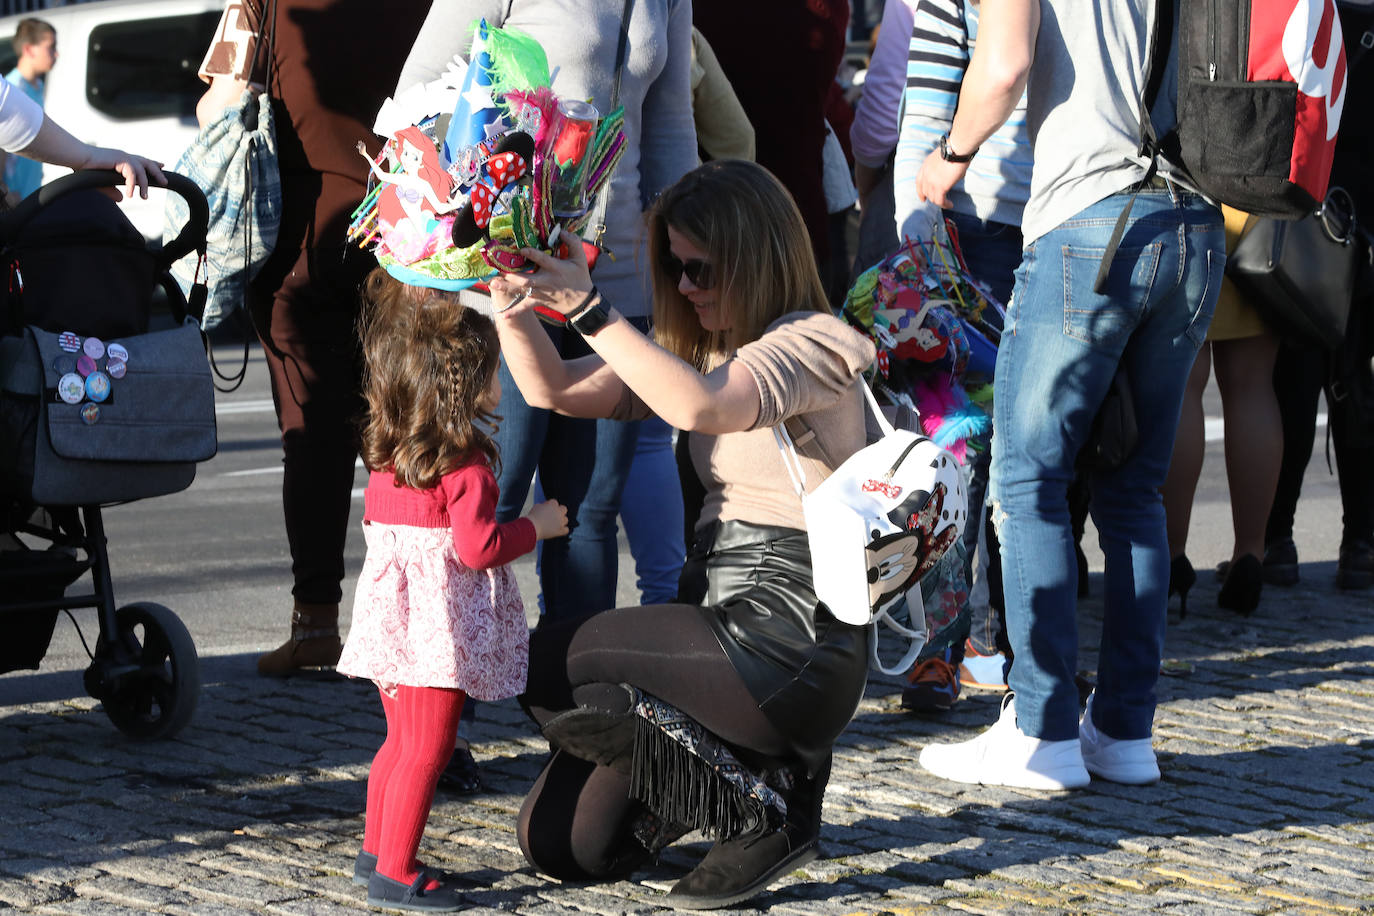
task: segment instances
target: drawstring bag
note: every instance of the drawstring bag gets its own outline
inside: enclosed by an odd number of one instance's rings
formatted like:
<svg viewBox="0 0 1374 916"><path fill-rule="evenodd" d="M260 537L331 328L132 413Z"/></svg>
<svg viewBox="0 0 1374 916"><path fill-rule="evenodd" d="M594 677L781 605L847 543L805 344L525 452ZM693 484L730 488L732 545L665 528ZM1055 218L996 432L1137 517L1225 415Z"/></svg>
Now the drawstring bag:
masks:
<svg viewBox="0 0 1374 916"><path fill-rule="evenodd" d="M836 618L851 625L874 625L872 668L890 674L908 670L926 642L927 628L921 582L956 541L967 519L967 497L958 463L950 453L919 433L893 427L882 413L866 383L863 394L883 434L879 440L852 455L812 492L805 492L805 477L791 438L782 423L773 429L785 465L803 505L816 595ZM876 655L879 623L911 641L907 653L895 667L884 666ZM905 622L893 616L904 598L909 616Z"/></svg>
<svg viewBox="0 0 1374 916"><path fill-rule="evenodd" d="M200 132L173 169L194 181L204 192L210 211L205 268L209 295L201 321L203 329L212 330L245 302L249 284L275 247L281 219L281 196L276 143L270 95L246 90L237 106L230 107ZM189 257L174 264L171 272L188 295L201 264ZM169 195L166 208L166 224L180 226L186 221L185 204L181 197Z"/></svg>
<svg viewBox="0 0 1374 916"><path fill-rule="evenodd" d="M271 95L251 89L245 90L238 104L227 108L201 130L173 168L199 186L208 202L210 215L204 266L208 297L201 320L202 329L212 330L246 302L249 285L276 246L281 220L281 188ZM188 296L202 265L188 257L173 265L172 274ZM180 196L168 195L164 221L169 228L186 224L186 204ZM264 85L271 87L274 28L266 48L258 41L254 49L267 60ZM272 0L266 22L275 22L276 0Z"/></svg>

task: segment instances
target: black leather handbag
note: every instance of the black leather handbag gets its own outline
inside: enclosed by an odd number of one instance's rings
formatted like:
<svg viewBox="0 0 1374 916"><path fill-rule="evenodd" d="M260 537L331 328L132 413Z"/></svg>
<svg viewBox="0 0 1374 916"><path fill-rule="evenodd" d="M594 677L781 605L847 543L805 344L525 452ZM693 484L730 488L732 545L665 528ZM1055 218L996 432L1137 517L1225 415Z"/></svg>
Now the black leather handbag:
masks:
<svg viewBox="0 0 1374 916"><path fill-rule="evenodd" d="M1355 207L1350 195L1340 187L1331 187L1320 209L1301 219L1293 221L1250 216L1225 270L1247 302L1251 303L1279 335L1295 335L1317 342L1328 349L1335 349L1343 340L1348 322L1359 254L1355 239Z"/></svg>

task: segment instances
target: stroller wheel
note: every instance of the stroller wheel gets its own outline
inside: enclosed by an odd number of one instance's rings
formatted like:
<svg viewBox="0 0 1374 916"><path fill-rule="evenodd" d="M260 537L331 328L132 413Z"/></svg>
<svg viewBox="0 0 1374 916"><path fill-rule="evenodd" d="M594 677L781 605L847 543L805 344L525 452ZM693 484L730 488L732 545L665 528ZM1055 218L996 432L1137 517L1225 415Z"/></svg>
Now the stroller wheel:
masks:
<svg viewBox="0 0 1374 916"><path fill-rule="evenodd" d="M183 622L169 609L159 604L143 602L120 607L116 613L117 631L108 643L102 638L86 677L87 691L102 701L107 714L117 728L134 739L149 740L171 737L189 723L197 704L200 687L199 663L194 643Z"/></svg>

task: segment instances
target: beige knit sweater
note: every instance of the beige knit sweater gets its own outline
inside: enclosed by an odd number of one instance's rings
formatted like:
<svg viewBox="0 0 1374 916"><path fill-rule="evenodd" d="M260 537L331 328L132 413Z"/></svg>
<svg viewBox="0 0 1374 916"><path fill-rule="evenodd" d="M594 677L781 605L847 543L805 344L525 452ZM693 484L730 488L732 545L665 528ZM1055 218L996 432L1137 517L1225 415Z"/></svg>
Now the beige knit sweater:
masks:
<svg viewBox="0 0 1374 916"><path fill-rule="evenodd" d="M793 312L773 322L761 338L742 347L731 357L747 367L758 384L761 410L749 430L717 436L693 432L688 442L693 465L707 492L698 527L717 520L738 520L758 524L804 529L802 509L773 434L773 427L784 420L799 453L808 491L815 488L844 460L865 445L865 407L861 389L861 373L876 356L872 342L835 316L812 312ZM641 400L628 390L614 416L618 419L639 419L651 414Z"/></svg>

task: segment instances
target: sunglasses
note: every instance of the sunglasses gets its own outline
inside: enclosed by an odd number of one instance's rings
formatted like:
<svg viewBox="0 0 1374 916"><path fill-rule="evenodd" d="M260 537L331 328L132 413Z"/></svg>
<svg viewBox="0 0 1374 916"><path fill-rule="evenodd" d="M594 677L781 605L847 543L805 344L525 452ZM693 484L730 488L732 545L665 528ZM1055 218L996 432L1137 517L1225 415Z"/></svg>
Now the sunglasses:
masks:
<svg viewBox="0 0 1374 916"><path fill-rule="evenodd" d="M712 266L709 262L698 259L690 259L685 262L670 254L665 254L663 260L663 267L669 278L676 284L684 274L697 289L708 290L712 288L714 281L714 275Z"/></svg>

